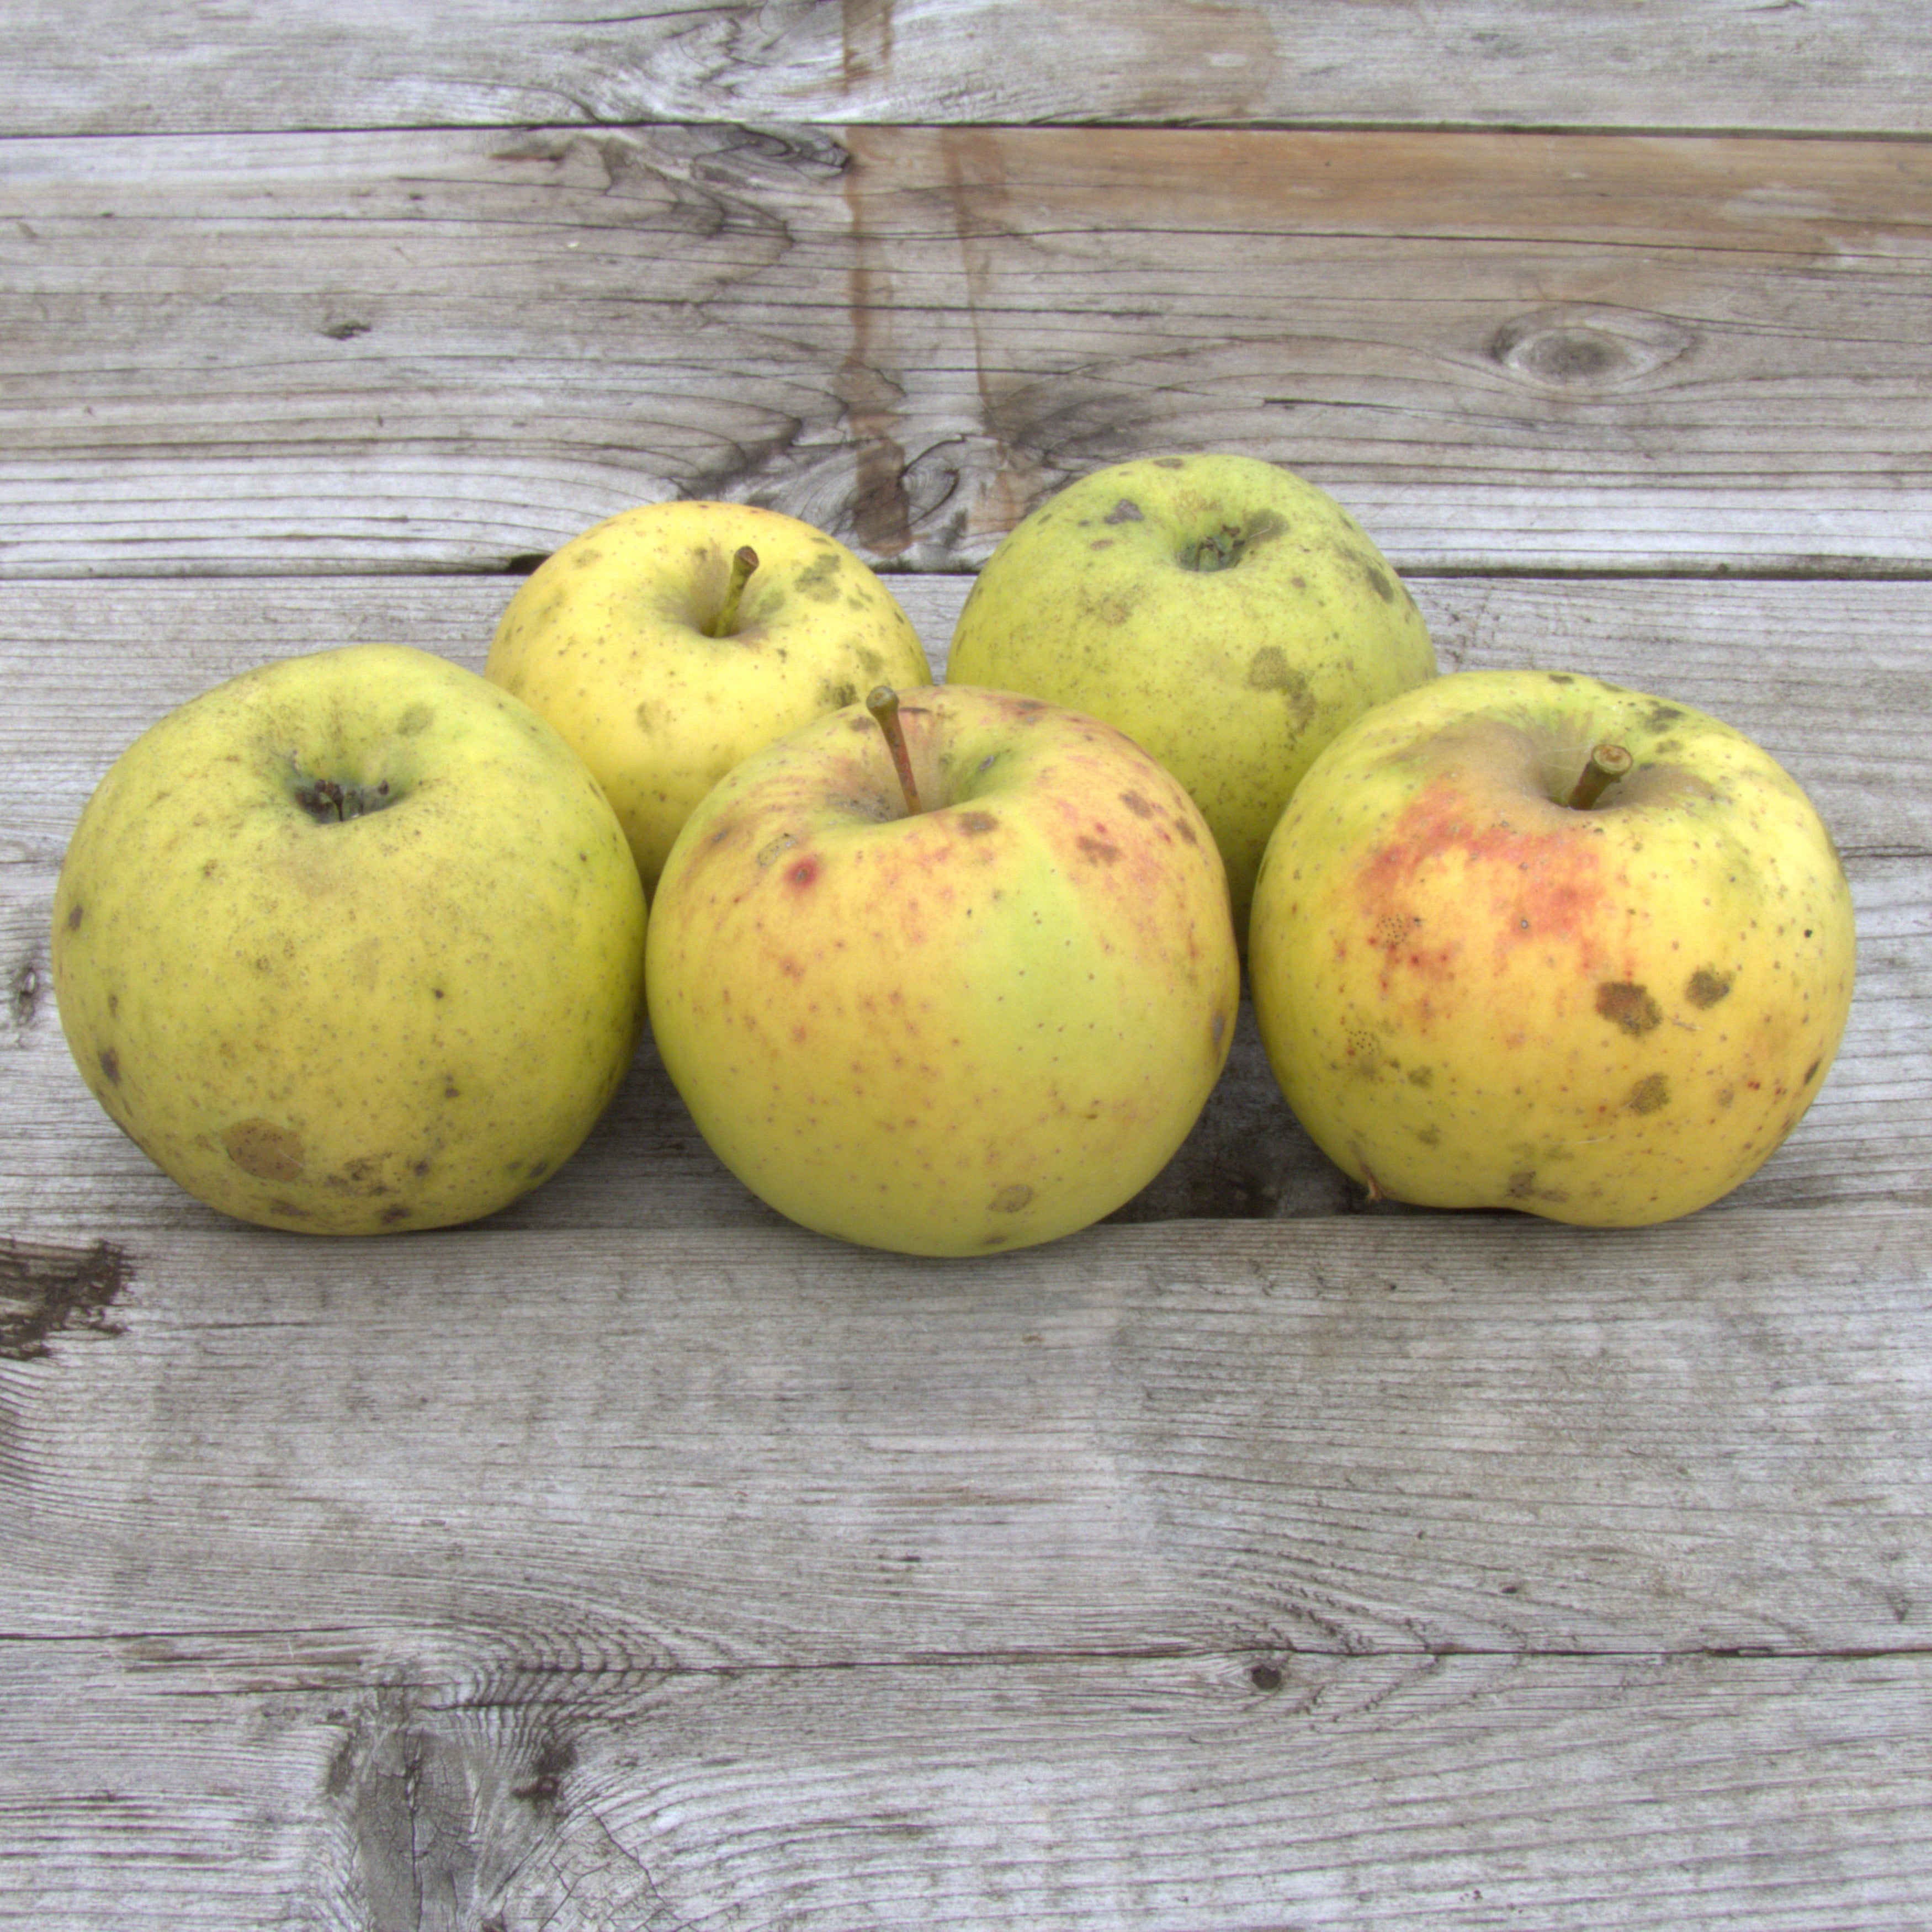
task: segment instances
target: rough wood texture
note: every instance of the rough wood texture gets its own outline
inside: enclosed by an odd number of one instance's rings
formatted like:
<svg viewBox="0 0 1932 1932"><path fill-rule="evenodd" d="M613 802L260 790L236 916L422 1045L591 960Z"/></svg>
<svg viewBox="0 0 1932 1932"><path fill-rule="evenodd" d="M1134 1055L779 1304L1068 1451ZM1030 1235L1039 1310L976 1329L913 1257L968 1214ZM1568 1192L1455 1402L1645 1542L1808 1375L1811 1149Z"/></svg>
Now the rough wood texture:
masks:
<svg viewBox="0 0 1932 1932"><path fill-rule="evenodd" d="M1932 1496L1932 812L1921 768L1932 715L1932 352L1925 324L1932 49L1914 0L1419 5L872 0L593 13L484 0L236 8L32 0L0 16L0 1924L40 1932L868 1932L1908 1931L1930 1922ZM1235 448L1291 464L1337 491L1407 573L1449 668L1522 663L1592 671L1716 712L1766 743L1812 791L1844 851L1862 926L1859 989L1840 1061L1786 1148L1730 1200L1674 1226L1594 1236L1514 1216L1366 1208L1286 1114L1245 1018L1228 1075L1182 1154L1112 1225L993 1262L914 1263L807 1237L753 1202L706 1150L650 1050L578 1160L505 1215L467 1231L332 1245L224 1223L160 1178L94 1107L66 1057L46 974L49 908L64 841L106 764L160 712L249 664L344 640L399 639L478 666L519 568L610 509L677 492L763 500L836 530L886 566L938 670L970 571L1018 513L1071 472L1164 447Z"/></svg>
<svg viewBox="0 0 1932 1932"><path fill-rule="evenodd" d="M1621 1239L1503 1216L1327 1216L1306 1222L1102 1228L994 1265L932 1264L852 1250L776 1225L609 1233L560 1228L332 1244L220 1227L1 1250L15 1339L0 1354L10 1443L0 1496L24 1524L0 1590L6 1630L24 1636L446 1628L524 1653L673 1671L1178 1651L1870 1652L1921 1648L1932 1593L1932 1547L1913 1532L1932 1501L1912 1424L1932 1395L1932 1316L1920 1292L1924 1210L1865 1204L1810 1210L1798 1256L1788 1214L1739 1210Z"/></svg>
<svg viewBox="0 0 1932 1932"><path fill-rule="evenodd" d="M1465 1932L1582 1924L1602 1932L1693 1926L1760 1932L1899 1932L1924 1921L1932 1892L1896 1852L1919 1834L1931 1679L1922 1657L1849 1660L1828 1668L1780 1660L1446 1657L1018 1660L892 1670L770 1670L667 1676L607 1658L502 1667L486 1654L347 1632L310 1636L8 1645L0 1653L14 1749L0 1764L45 1795L0 1851L0 1922L228 1932L562 1928L983 1927L1016 1932L1140 1926L1259 1932L1318 1926ZM112 1846L113 1862L75 1855L80 1844Z"/></svg>
<svg viewBox="0 0 1932 1932"><path fill-rule="evenodd" d="M787 0L757 5L664 0L644 14L494 0L428 0L403 8L370 0L312 0L278 10L276 29L249 14L173 0L134 10L115 0L21 0L0 16L0 131L56 134L649 120L985 124L1068 122L1466 124L1924 134L1932 130L1932 59L1915 0L1835 0L1828 7L1694 0L1634 8L1582 0L1459 0L1459 4L1393 7L1374 1L1040 0L1022 7L968 0Z"/></svg>
<svg viewBox="0 0 1932 1932"><path fill-rule="evenodd" d="M875 560L939 569L976 565L1024 508L1073 472L1165 448L1228 448L1286 462L1338 494L1402 567L1916 571L1932 548L1932 344L1923 326L1932 148L1917 143L1453 134L882 128L826 132L661 128L0 142L11 221L0 226L0 375L14 398L0 472L0 574L502 568L632 502L675 494L749 496L834 530Z"/></svg>

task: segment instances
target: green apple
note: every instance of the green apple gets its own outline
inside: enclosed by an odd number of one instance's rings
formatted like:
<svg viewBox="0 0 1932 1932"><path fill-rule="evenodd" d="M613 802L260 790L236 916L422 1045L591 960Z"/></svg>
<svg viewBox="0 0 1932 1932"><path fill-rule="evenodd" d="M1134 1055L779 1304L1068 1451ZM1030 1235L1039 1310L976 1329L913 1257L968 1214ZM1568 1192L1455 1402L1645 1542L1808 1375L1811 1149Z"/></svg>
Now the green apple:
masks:
<svg viewBox="0 0 1932 1932"><path fill-rule="evenodd" d="M753 754L700 803L670 854L654 904L646 966L653 1030L664 1063L712 1149L765 1202L812 1229L878 1248L946 1256L1008 1250L1071 1234L1121 1205L1166 1164L1199 1113L1226 1059L1237 1012L1240 974L1222 868L1208 827L1184 789L1150 758L1101 722L1013 694L946 686L911 694L897 712L904 772L897 776L888 736L863 706L830 714ZM874 694L880 718L892 722L890 694Z"/></svg>
<svg viewBox="0 0 1932 1932"><path fill-rule="evenodd" d="M492 1212L531 1188L574 1151L625 1076L641 1030L645 901L622 830L589 772L548 724L479 676L418 650L371 644L278 662L224 682L153 724L111 766L80 816L55 895L51 970L62 1024L81 1073L109 1114L183 1188L225 1214L272 1227L345 1234L455 1224Z"/></svg>
<svg viewBox="0 0 1932 1932"><path fill-rule="evenodd" d="M591 527L548 558L513 596L494 634L484 673L554 723L590 766L618 812L647 890L653 890L672 843L692 809L716 782L754 750L813 717L856 701L881 681L906 688L930 682L929 666L912 624L880 579L854 553L808 524L770 510L728 502L674 501L629 509Z"/></svg>
<svg viewBox="0 0 1932 1932"><path fill-rule="evenodd" d="M1268 838L1294 788L1323 746L1366 710L1434 675L1437 664L1426 626L1406 588L1360 526L1327 494L1275 464L1228 454L1139 459L1100 470L1070 484L1027 516L997 548L972 588L950 643L948 679L1018 691L1100 716L1135 740L1182 780L1212 826L1228 874L1238 929L1244 932L1256 872Z"/></svg>
<svg viewBox="0 0 1932 1932"><path fill-rule="evenodd" d="M1268 844L1253 905L1249 962L1255 1012L1269 1060L1294 1113L1327 1154L1375 1194L1440 1208L1507 1207L1581 1225L1642 1226L1692 1212L1737 1186L1780 1145L1818 1091L1846 1026L1856 964L1852 904L1833 842L1806 795L1768 753L1729 726L1685 706L1565 673L1486 670L1447 676L1378 708L1336 740L1306 776Z"/></svg>

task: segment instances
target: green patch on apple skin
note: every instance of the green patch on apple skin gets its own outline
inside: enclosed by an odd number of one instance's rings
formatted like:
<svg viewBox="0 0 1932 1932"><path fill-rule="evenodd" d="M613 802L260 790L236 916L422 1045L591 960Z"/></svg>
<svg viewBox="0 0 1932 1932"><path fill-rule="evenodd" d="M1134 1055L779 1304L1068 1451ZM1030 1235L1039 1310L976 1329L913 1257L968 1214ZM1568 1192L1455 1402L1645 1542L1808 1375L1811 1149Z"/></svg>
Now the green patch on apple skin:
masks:
<svg viewBox="0 0 1932 1932"><path fill-rule="evenodd" d="M842 592L837 580L840 573L840 561L836 552L826 550L793 579L794 587L801 594L820 602L836 602Z"/></svg>
<svg viewBox="0 0 1932 1932"><path fill-rule="evenodd" d="M1626 1103L1632 1111L1646 1116L1660 1111L1670 1103L1670 1092L1667 1080L1662 1074L1652 1074L1639 1081L1631 1090Z"/></svg>
<svg viewBox="0 0 1932 1932"><path fill-rule="evenodd" d="M1700 1010L1709 1010L1728 996L1732 987L1731 976L1714 968L1708 966L1698 968L1690 976L1686 986L1686 999Z"/></svg>

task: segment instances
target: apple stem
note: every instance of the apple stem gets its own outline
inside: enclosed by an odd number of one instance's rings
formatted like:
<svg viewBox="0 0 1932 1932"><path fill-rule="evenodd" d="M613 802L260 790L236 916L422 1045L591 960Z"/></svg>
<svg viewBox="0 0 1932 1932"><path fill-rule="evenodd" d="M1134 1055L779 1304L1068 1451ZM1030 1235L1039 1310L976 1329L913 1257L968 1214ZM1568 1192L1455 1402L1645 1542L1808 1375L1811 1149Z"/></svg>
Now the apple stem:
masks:
<svg viewBox="0 0 1932 1932"><path fill-rule="evenodd" d="M758 568L759 559L754 549L748 544L740 547L734 554L722 604L708 634L716 639L734 634L741 597L750 576Z"/></svg>
<svg viewBox="0 0 1932 1932"><path fill-rule="evenodd" d="M1630 772L1634 762L1631 753L1622 746L1611 743L1600 743L1593 746L1582 771L1566 802L1571 809L1586 810L1595 806L1608 786Z"/></svg>
<svg viewBox="0 0 1932 1932"><path fill-rule="evenodd" d="M868 694L865 704L887 742L910 816L920 814L922 810L898 714L899 700L896 692L890 686L880 685Z"/></svg>

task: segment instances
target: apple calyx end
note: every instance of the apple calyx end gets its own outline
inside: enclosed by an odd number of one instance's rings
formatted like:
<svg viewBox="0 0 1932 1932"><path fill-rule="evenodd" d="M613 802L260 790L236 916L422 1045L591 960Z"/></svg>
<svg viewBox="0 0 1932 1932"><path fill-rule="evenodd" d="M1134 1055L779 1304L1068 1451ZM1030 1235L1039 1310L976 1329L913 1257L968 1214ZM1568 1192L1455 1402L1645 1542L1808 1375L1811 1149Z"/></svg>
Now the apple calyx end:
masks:
<svg viewBox="0 0 1932 1932"><path fill-rule="evenodd" d="M747 583L760 562L754 548L746 544L734 551L722 605L706 634L716 640L735 634L740 602Z"/></svg>
<svg viewBox="0 0 1932 1932"><path fill-rule="evenodd" d="M1630 752L1618 744L1604 742L1593 746L1582 772L1564 802L1570 809L1588 810L1596 805L1610 784L1628 775L1635 762Z"/></svg>
<svg viewBox="0 0 1932 1932"><path fill-rule="evenodd" d="M294 802L316 824L326 826L382 810L397 802L398 796L386 778L372 786L325 778L309 779L298 773L290 793Z"/></svg>
<svg viewBox="0 0 1932 1932"><path fill-rule="evenodd" d="M866 708L877 723L890 752L909 815L918 816L922 810L898 714L899 700L895 688L884 684L874 687L865 700Z"/></svg>
<svg viewBox="0 0 1932 1932"><path fill-rule="evenodd" d="M1184 544L1178 558L1183 568L1200 572L1215 572L1233 567L1240 562L1246 548L1246 532L1232 526L1223 524Z"/></svg>

